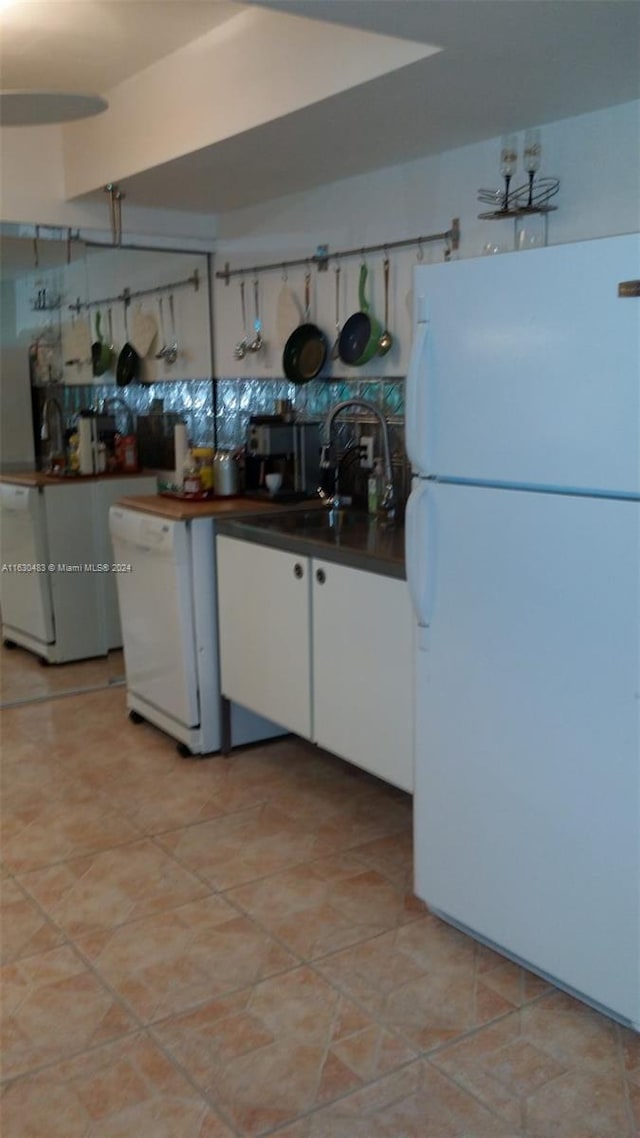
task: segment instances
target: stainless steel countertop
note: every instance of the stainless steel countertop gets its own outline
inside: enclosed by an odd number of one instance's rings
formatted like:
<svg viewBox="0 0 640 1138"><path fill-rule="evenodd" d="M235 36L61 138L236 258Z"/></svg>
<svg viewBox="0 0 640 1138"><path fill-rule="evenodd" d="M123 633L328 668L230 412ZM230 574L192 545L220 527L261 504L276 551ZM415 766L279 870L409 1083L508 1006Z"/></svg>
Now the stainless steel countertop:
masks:
<svg viewBox="0 0 640 1138"><path fill-rule="evenodd" d="M389 525L364 513L349 511L338 514L334 524L330 524L330 510L316 510L291 512L266 516L218 520L217 533L291 552L339 563L355 568L401 579L406 578L404 552L404 526L400 524Z"/></svg>

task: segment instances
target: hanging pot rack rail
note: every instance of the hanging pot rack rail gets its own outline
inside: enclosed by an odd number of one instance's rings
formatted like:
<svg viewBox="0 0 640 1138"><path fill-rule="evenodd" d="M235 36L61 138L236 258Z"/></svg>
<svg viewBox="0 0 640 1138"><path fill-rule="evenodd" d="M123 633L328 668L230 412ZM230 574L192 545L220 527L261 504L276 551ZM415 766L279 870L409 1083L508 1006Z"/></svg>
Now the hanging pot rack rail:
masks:
<svg viewBox="0 0 640 1138"><path fill-rule="evenodd" d="M146 296L173 291L182 287L193 286L195 292L199 291L200 284L200 271L196 268L191 276L181 280L134 291L124 288L120 294L89 301L82 301L78 298L76 302L69 304L68 308L78 313L82 310L86 310L111 304L122 303L127 307L134 299Z"/></svg>
<svg viewBox="0 0 640 1138"><path fill-rule="evenodd" d="M387 252L393 249L421 246L440 241L447 242L446 258L459 248L460 236L460 227L459 218L453 218L450 229L444 232L349 249L330 252L327 245L318 246L315 253L310 256L285 260L238 269L231 269L227 261L223 270L215 271L216 278L224 280L227 286L232 277L248 275L277 270L284 270L291 267L315 265L319 271L327 271L330 261L377 252Z"/></svg>

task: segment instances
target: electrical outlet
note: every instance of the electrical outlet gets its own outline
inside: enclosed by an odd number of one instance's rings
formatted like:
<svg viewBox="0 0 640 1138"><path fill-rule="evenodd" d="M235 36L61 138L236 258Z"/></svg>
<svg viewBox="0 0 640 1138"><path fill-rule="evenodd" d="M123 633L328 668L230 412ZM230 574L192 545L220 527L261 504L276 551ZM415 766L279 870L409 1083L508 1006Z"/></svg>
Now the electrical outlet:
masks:
<svg viewBox="0 0 640 1138"><path fill-rule="evenodd" d="M360 465L362 469L372 469L374 462L374 438L371 436L361 436L360 441L360 456L361 454Z"/></svg>

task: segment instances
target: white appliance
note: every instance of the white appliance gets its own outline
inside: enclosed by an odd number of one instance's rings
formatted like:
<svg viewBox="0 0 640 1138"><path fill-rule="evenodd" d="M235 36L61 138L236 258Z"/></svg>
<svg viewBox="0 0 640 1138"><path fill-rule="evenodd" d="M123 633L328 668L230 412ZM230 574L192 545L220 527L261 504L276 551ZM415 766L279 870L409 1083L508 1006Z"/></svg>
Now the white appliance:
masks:
<svg viewBox="0 0 640 1138"><path fill-rule="evenodd" d="M636 234L416 268L414 293L417 319L406 392L406 446L415 476L407 513L407 575L416 616L415 889L433 911L636 1029L640 1028L640 304L640 236Z"/></svg>
<svg viewBox="0 0 640 1138"><path fill-rule="evenodd" d="M151 492L156 486L155 477L147 476L97 479L61 479L59 485L29 486L8 482L0 482L0 602L3 640L7 646L20 645L49 663L57 664L102 656L122 644L113 561L108 524L108 507L121 494Z"/></svg>
<svg viewBox="0 0 640 1138"><path fill-rule="evenodd" d="M176 521L113 505L110 510L110 530L116 560L122 568L116 578L123 636L128 708L133 721L147 720L177 740L181 755L216 752L226 743L240 745L283 734L282 728L232 703L230 710L230 740L225 740L219 673L217 597L214 518L202 518L186 521Z"/></svg>
<svg viewBox="0 0 640 1138"><path fill-rule="evenodd" d="M46 571L49 560L46 530L44 498L37 488L1 483L0 488L0 536L2 559L0 578L0 602L2 610L2 637L11 644L27 641L44 655L55 640L50 574Z"/></svg>
<svg viewBox="0 0 640 1138"><path fill-rule="evenodd" d="M0 486L0 538L2 569L0 576L0 605L2 613L2 637L7 646L19 645L37 654L43 661L58 664L106 654L108 650L103 613L104 574L86 569L93 564L95 553L95 517L91 483L77 486L29 487L3 482Z"/></svg>

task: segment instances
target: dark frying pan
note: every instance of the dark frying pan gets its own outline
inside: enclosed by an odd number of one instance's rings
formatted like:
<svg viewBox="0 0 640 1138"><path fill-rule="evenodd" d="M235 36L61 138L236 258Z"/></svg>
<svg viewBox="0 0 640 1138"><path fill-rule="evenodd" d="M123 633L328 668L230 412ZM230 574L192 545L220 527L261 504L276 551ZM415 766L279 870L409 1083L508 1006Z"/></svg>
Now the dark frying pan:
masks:
<svg viewBox="0 0 640 1138"><path fill-rule="evenodd" d="M283 368L285 376L293 383L301 385L318 376L327 359L327 343L323 333L316 325L310 322L310 273L305 275L305 306L304 321L291 334L286 342L283 354Z"/></svg>
<svg viewBox="0 0 640 1138"><path fill-rule="evenodd" d="M125 332L127 340L119 353L116 372L116 380L118 387L126 386L139 377L141 366L141 361L139 356L132 344L128 340L127 308L125 303Z"/></svg>
<svg viewBox="0 0 640 1138"><path fill-rule="evenodd" d="M339 337L338 347L340 359L345 363L352 366L361 366L370 360L377 352L382 329L380 323L371 315L366 297L365 290L367 275L367 265L363 263L360 270L359 285L359 297L360 311L354 314L345 322Z"/></svg>
<svg viewBox="0 0 640 1138"><path fill-rule="evenodd" d="M96 340L91 344L92 366L92 372L95 377L100 377L109 369L112 357L112 349L105 343L101 329L101 314L99 309L96 314L95 326L96 328Z"/></svg>

